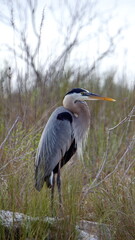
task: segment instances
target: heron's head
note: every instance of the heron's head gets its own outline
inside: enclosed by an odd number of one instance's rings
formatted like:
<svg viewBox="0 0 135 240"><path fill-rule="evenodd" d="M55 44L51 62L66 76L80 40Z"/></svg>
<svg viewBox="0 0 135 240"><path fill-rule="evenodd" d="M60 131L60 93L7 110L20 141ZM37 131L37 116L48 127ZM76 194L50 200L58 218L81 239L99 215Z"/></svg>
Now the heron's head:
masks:
<svg viewBox="0 0 135 240"><path fill-rule="evenodd" d="M64 100L63 99L63 104L64 106L64 102L70 99L72 99L74 102L78 100L80 101L91 100L100 100L109 101L113 101L113 102L117 100L107 97L103 97L98 95L94 93L92 93L85 89L81 88L75 88L73 89L66 94Z"/></svg>

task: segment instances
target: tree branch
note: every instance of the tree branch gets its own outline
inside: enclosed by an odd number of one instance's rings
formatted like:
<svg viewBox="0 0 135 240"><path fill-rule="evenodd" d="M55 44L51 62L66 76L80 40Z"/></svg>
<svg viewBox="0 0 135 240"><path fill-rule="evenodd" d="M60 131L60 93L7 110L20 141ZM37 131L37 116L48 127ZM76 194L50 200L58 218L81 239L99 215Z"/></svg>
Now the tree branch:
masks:
<svg viewBox="0 0 135 240"><path fill-rule="evenodd" d="M1 150L8 139L11 134L11 133L15 127L18 122L20 118L19 116L18 116L12 126L9 130L7 135L3 142L2 142L0 146L0 150Z"/></svg>

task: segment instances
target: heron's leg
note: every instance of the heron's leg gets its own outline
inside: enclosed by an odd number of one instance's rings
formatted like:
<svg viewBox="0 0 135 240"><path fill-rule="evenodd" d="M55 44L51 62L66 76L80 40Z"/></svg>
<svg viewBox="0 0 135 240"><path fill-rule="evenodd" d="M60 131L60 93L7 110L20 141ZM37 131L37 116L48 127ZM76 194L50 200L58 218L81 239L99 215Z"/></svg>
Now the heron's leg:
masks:
<svg viewBox="0 0 135 240"><path fill-rule="evenodd" d="M62 207L62 203L61 190L61 181L60 172L61 162L59 162L58 170L57 177L57 184L59 197L59 201L60 209Z"/></svg>
<svg viewBox="0 0 135 240"><path fill-rule="evenodd" d="M51 207L52 215L53 217L53 213L54 201L54 194L55 180L55 175L53 175L52 183L51 192Z"/></svg>

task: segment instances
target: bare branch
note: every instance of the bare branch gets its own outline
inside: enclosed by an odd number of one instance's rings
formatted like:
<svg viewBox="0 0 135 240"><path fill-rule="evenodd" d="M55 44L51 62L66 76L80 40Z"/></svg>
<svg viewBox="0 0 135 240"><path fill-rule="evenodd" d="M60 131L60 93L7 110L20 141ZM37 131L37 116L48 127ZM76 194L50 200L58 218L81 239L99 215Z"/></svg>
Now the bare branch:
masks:
<svg viewBox="0 0 135 240"><path fill-rule="evenodd" d="M86 189L83 192L83 198L84 200L85 196L95 188L102 184L104 182L111 176L115 173L116 173L123 160L124 160L126 155L130 152L131 152L134 147L135 143L135 138L134 134L128 145L126 149L116 165L113 170L102 179L98 182L99 177L102 173L108 159L109 147L110 140L110 136L111 132L124 123L127 122L129 123L130 119L134 116L135 106L134 106L130 112L127 117L126 116L123 120L113 127L108 129L107 141L107 145L106 150L105 157L102 164L101 165L97 174L90 186L84 187ZM134 159L129 165L126 170L122 179L123 179L126 174L133 165L134 165L135 161Z"/></svg>
<svg viewBox="0 0 135 240"><path fill-rule="evenodd" d="M45 16L45 8L43 8L41 20L40 25L38 39L37 45L35 49L35 51L33 55L33 57L34 59L39 50L41 42L41 38L42 30L43 25Z"/></svg>
<svg viewBox="0 0 135 240"><path fill-rule="evenodd" d="M32 0L27 0L28 5L30 9L32 21L33 29L35 34L38 39L39 37L39 35L36 29L35 19L36 19L35 15L36 13L38 1L36 0L34 0L34 4L32 6Z"/></svg>
<svg viewBox="0 0 135 240"><path fill-rule="evenodd" d="M89 193L95 188L102 184L104 182L118 170L118 168L123 160L127 154L128 153L132 150L135 144L135 141L131 141L127 148L126 149L124 153L118 162L113 171L112 171L108 174L100 181L96 184L94 184L98 178L99 176L99 175L98 173L95 180L94 178L94 180L90 186L85 189L83 196L83 201L84 199L88 193ZM101 171L98 172L101 173Z"/></svg>
<svg viewBox="0 0 135 240"><path fill-rule="evenodd" d="M7 135L3 142L2 142L0 146L0 150L1 150L8 139L10 137L11 133L15 127L18 122L20 118L19 116L18 116L12 126L9 130Z"/></svg>
<svg viewBox="0 0 135 240"><path fill-rule="evenodd" d="M127 117L126 117L116 125L113 127L107 130L110 131L111 131L115 129L124 123L130 120L133 115L133 114L135 111L135 106L134 106L131 111L128 115Z"/></svg>

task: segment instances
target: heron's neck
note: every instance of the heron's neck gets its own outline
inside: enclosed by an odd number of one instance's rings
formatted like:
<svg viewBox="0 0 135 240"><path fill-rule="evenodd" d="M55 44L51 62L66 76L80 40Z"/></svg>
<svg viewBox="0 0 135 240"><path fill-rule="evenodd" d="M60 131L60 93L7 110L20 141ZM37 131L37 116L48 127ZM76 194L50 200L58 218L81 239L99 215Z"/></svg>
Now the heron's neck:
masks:
<svg viewBox="0 0 135 240"><path fill-rule="evenodd" d="M77 101L75 104L76 106L77 111L76 114L78 115L78 119L79 119L81 125L85 125L83 126L87 128L88 126L89 128L90 120L90 111L88 106L86 102Z"/></svg>
<svg viewBox="0 0 135 240"><path fill-rule="evenodd" d="M82 155L82 149L84 145L85 147L86 138L87 140L88 131L90 124L90 111L88 106L86 102L76 101L70 97L66 96L63 101L63 106L74 114L74 118L73 125L75 139L78 146L77 148L78 150L79 155L83 156Z"/></svg>
<svg viewBox="0 0 135 240"><path fill-rule="evenodd" d="M86 121L88 118L88 122L90 117L90 112L88 106L86 102L77 101L73 98L70 97L72 96L67 96L69 95L65 96L64 100L63 101L63 106L73 113L76 117L78 115L81 119L81 117L85 118Z"/></svg>
<svg viewBox="0 0 135 240"><path fill-rule="evenodd" d="M90 113L89 108L86 102L83 102L76 100L70 96L66 95L63 101L63 106L74 114L74 116L78 118L78 122L79 121L81 122L81 126L83 123L86 127L89 126L90 117Z"/></svg>

